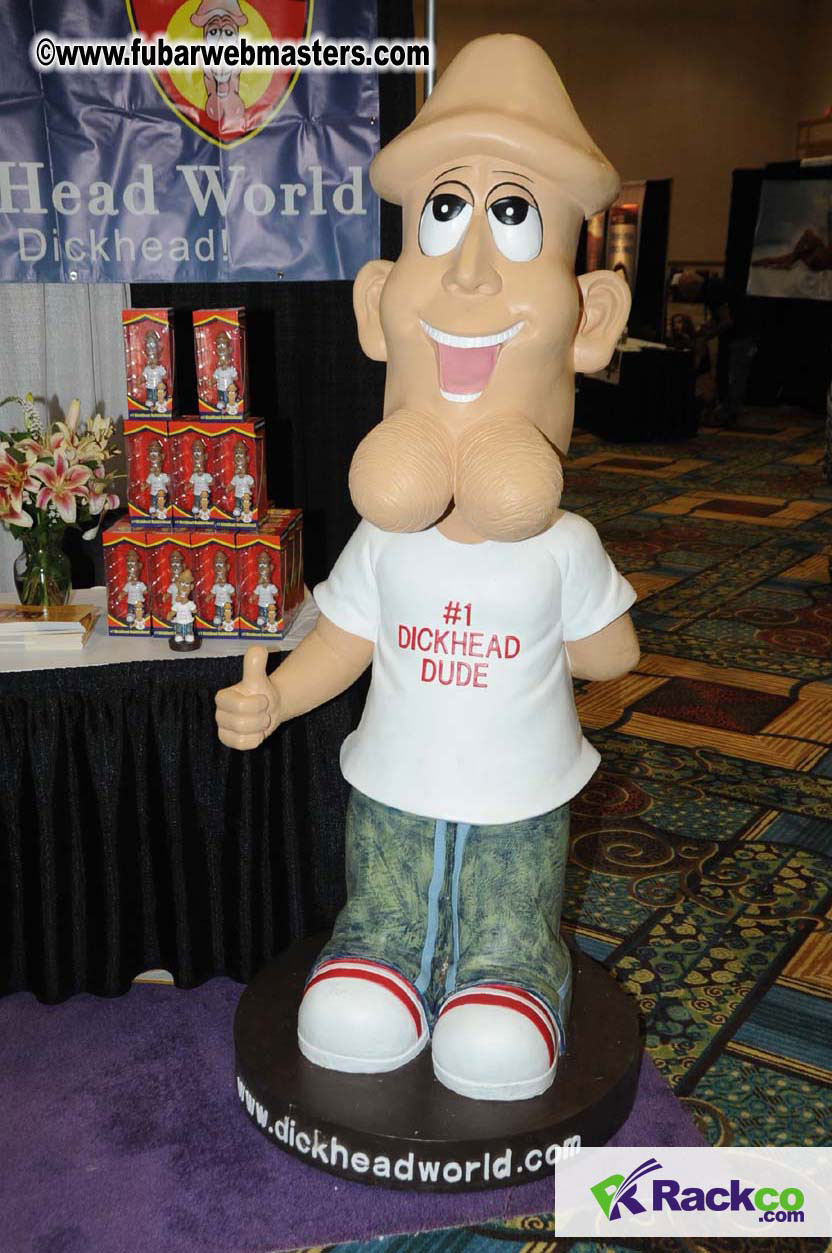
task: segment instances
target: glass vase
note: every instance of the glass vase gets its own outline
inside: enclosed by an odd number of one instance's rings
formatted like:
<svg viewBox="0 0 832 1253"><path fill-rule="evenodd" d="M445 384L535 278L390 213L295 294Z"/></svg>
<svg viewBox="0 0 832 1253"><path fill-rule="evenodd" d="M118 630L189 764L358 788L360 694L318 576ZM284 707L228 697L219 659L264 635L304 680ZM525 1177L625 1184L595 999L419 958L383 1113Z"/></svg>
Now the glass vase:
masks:
<svg viewBox="0 0 832 1253"><path fill-rule="evenodd" d="M68 604L71 593L71 568L69 560L62 550L62 544L65 527L52 525L48 527L33 527L22 535L23 550L14 561L14 580L19 600L24 605L48 607Z"/></svg>

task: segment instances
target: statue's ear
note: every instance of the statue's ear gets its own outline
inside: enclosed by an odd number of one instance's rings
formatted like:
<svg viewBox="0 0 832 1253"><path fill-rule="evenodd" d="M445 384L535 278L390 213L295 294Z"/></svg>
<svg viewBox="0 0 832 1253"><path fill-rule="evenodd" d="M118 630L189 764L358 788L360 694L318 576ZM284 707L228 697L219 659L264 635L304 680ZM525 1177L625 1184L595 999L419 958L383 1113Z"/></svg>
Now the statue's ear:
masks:
<svg viewBox="0 0 832 1253"><path fill-rule="evenodd" d="M380 302L382 290L393 263L379 259L370 261L363 266L355 278L353 289L353 305L361 347L366 355L373 360L387 361L387 351L380 318Z"/></svg>
<svg viewBox="0 0 832 1253"><path fill-rule="evenodd" d="M609 362L629 314L631 303L630 289L624 279L612 271L594 271L578 277L583 309L574 346L574 367L577 372L593 373L604 368Z"/></svg>

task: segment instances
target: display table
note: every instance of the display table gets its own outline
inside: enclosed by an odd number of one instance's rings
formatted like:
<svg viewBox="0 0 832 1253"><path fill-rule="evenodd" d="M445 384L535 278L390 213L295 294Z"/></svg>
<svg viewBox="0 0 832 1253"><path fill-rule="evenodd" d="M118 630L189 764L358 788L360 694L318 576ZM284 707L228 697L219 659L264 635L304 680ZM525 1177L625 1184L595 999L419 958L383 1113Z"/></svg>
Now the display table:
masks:
<svg viewBox="0 0 832 1253"><path fill-rule="evenodd" d="M0 826L0 992L28 990L52 1002L82 990L107 995L125 992L136 973L162 967L184 988L221 973L245 981L290 941L331 924L343 897L343 836L347 789L338 767L338 746L359 719L365 684L284 727L252 753L236 753L219 744L214 721L214 693L239 680L246 641L210 640L196 654L176 655L164 640L108 638L103 618L86 647L77 654L0 654ZM310 603L298 628L273 649L288 648L315 619ZM87 602L96 598L86 589L76 599Z"/></svg>
<svg viewBox="0 0 832 1253"><path fill-rule="evenodd" d="M575 412L576 425L589 430L604 440L626 443L652 441L669 442L693 437L698 430L694 394L694 355L690 351L673 349L661 344L631 338L616 350L610 366L597 374L579 376Z"/></svg>

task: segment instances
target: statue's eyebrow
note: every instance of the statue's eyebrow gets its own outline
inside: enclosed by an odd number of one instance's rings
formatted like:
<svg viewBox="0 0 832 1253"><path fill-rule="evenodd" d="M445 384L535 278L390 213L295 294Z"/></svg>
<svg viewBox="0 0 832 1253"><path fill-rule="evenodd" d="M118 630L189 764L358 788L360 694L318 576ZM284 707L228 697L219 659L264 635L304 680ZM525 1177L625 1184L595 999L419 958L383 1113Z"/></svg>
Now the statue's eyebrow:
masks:
<svg viewBox="0 0 832 1253"><path fill-rule="evenodd" d="M495 174L504 174L523 179L529 183L533 183L531 177L520 173L516 171L496 169L492 172Z"/></svg>
<svg viewBox="0 0 832 1253"><path fill-rule="evenodd" d="M433 180L434 185L444 179L449 174L456 171L469 168L468 166L462 165L457 165L459 166L449 168L444 171Z"/></svg>

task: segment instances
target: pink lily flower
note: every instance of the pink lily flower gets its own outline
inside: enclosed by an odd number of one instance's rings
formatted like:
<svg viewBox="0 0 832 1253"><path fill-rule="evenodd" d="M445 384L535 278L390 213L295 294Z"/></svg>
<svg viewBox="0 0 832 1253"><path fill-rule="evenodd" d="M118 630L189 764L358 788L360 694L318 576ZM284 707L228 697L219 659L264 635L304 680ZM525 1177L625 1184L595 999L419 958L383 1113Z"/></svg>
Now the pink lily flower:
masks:
<svg viewBox="0 0 832 1253"><path fill-rule="evenodd" d="M32 518L23 508L23 494L28 478L28 467L14 460L4 451L0 450L0 520L5 524L27 528L32 526Z"/></svg>
<svg viewBox="0 0 832 1253"><path fill-rule="evenodd" d="M39 463L33 467L31 473L43 483L37 495L36 504L39 509L45 509L52 503L65 523L75 523L77 514L77 498L87 499L86 485L91 473L88 467L77 465L70 467L62 451L54 454L54 465Z"/></svg>

